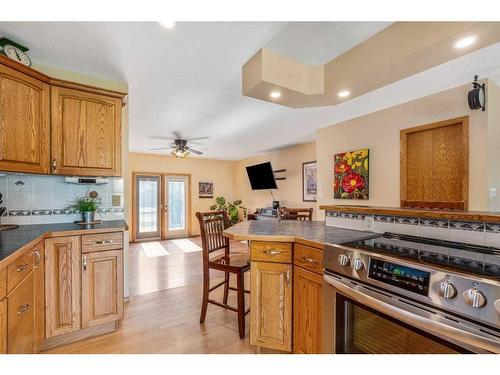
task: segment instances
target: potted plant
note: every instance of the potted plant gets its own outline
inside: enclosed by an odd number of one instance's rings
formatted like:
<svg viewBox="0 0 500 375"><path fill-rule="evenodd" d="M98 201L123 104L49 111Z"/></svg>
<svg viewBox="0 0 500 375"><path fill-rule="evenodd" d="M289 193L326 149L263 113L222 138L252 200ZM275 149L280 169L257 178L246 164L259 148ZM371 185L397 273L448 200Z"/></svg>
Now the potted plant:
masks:
<svg viewBox="0 0 500 375"><path fill-rule="evenodd" d="M88 195L77 196L73 202L72 207L78 212L82 213L82 222L90 223L95 221L95 213L101 206L101 199L95 194L90 194Z"/></svg>
<svg viewBox="0 0 500 375"><path fill-rule="evenodd" d="M239 209L243 209L244 217L246 217L247 209L241 205L243 201L237 200L232 202L227 202L224 197L217 197L214 205L210 206L210 210L223 210L227 213L230 223L234 224L238 223L239 219Z"/></svg>

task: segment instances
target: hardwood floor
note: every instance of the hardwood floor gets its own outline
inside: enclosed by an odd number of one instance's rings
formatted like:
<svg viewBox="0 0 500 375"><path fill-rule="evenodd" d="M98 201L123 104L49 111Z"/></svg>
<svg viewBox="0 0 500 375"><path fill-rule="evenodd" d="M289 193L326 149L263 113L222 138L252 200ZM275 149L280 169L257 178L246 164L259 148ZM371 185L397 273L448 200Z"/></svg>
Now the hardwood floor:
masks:
<svg viewBox="0 0 500 375"><path fill-rule="evenodd" d="M135 244L131 244L129 257L131 301L125 305L124 318L121 326L114 332L52 349L45 353L176 353L253 353L248 337L248 314L246 322L246 338L240 341L238 334L237 314L209 304L205 325L199 325L202 274L201 263L201 250L195 248L201 244L200 238L191 238L187 240L174 240ZM235 240L231 244L232 252L248 252L247 246ZM222 287L210 294L215 298L222 299ZM229 303L236 306L236 293L230 292ZM212 283L216 282L216 278L223 275L214 273L212 277ZM244 285L249 289L249 278ZM249 297L246 301L248 307Z"/></svg>

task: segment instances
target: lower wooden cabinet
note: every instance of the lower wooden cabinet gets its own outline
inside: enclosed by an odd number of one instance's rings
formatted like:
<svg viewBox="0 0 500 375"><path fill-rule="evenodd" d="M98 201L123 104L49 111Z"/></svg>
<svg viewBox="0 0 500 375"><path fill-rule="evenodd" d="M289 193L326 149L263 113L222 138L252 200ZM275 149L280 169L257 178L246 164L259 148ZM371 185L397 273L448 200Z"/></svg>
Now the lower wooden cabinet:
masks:
<svg viewBox="0 0 500 375"><path fill-rule="evenodd" d="M9 354L23 353L24 354L30 354L34 352L34 340L33 336L34 326L34 275L32 271L8 294L8 321L7 350Z"/></svg>
<svg viewBox="0 0 500 375"><path fill-rule="evenodd" d="M293 320L294 328L294 352L304 354L314 354L321 353L322 327L322 297L323 277L321 274L312 272L300 267L294 266L294 308Z"/></svg>
<svg viewBox="0 0 500 375"><path fill-rule="evenodd" d="M292 351L292 264L261 262L251 261L251 282L250 343L257 346L284 351Z"/></svg>
<svg viewBox="0 0 500 375"><path fill-rule="evenodd" d="M70 236L47 239L45 243L45 280L46 328L46 339L79 330L81 326L81 311L80 304L81 296L80 265L81 259L80 236Z"/></svg>
<svg viewBox="0 0 500 375"><path fill-rule="evenodd" d="M34 247L33 253L34 294L34 348L35 352L40 352L45 336L45 251L44 240Z"/></svg>
<svg viewBox="0 0 500 375"><path fill-rule="evenodd" d="M82 328L85 328L122 319L123 315L123 250L115 250L111 251L105 251L82 254Z"/></svg>
<svg viewBox="0 0 500 375"><path fill-rule="evenodd" d="M0 301L0 354L6 354L7 352L7 299L5 298L1 300Z"/></svg>

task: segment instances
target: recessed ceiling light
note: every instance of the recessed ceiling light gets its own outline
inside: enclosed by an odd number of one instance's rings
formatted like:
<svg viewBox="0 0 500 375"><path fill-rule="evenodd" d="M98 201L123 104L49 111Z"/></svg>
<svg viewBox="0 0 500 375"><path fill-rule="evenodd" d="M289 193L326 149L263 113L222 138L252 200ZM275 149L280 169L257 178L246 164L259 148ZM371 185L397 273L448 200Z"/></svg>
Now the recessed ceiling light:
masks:
<svg viewBox="0 0 500 375"><path fill-rule="evenodd" d="M270 93L270 97L273 98L280 98L281 96L281 92L277 91L273 91Z"/></svg>
<svg viewBox="0 0 500 375"><path fill-rule="evenodd" d="M344 90L338 92L338 97L345 98L343 97L348 97L350 95L350 91Z"/></svg>
<svg viewBox="0 0 500 375"><path fill-rule="evenodd" d="M173 29L175 27L176 23L175 21L159 21L159 24L164 27L169 29Z"/></svg>
<svg viewBox="0 0 500 375"><path fill-rule="evenodd" d="M454 44L454 48L461 49L469 46L476 42L477 38L477 36L468 36L459 40Z"/></svg>

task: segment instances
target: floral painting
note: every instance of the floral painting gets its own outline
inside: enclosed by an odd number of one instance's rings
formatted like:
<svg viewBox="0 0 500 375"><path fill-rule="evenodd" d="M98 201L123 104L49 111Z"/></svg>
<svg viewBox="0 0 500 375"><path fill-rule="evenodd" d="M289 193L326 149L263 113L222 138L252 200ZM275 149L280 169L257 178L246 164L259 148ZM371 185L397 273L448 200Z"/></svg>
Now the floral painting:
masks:
<svg viewBox="0 0 500 375"><path fill-rule="evenodd" d="M334 154L334 199L369 199L369 150L367 149L357 150L357 151Z"/></svg>

